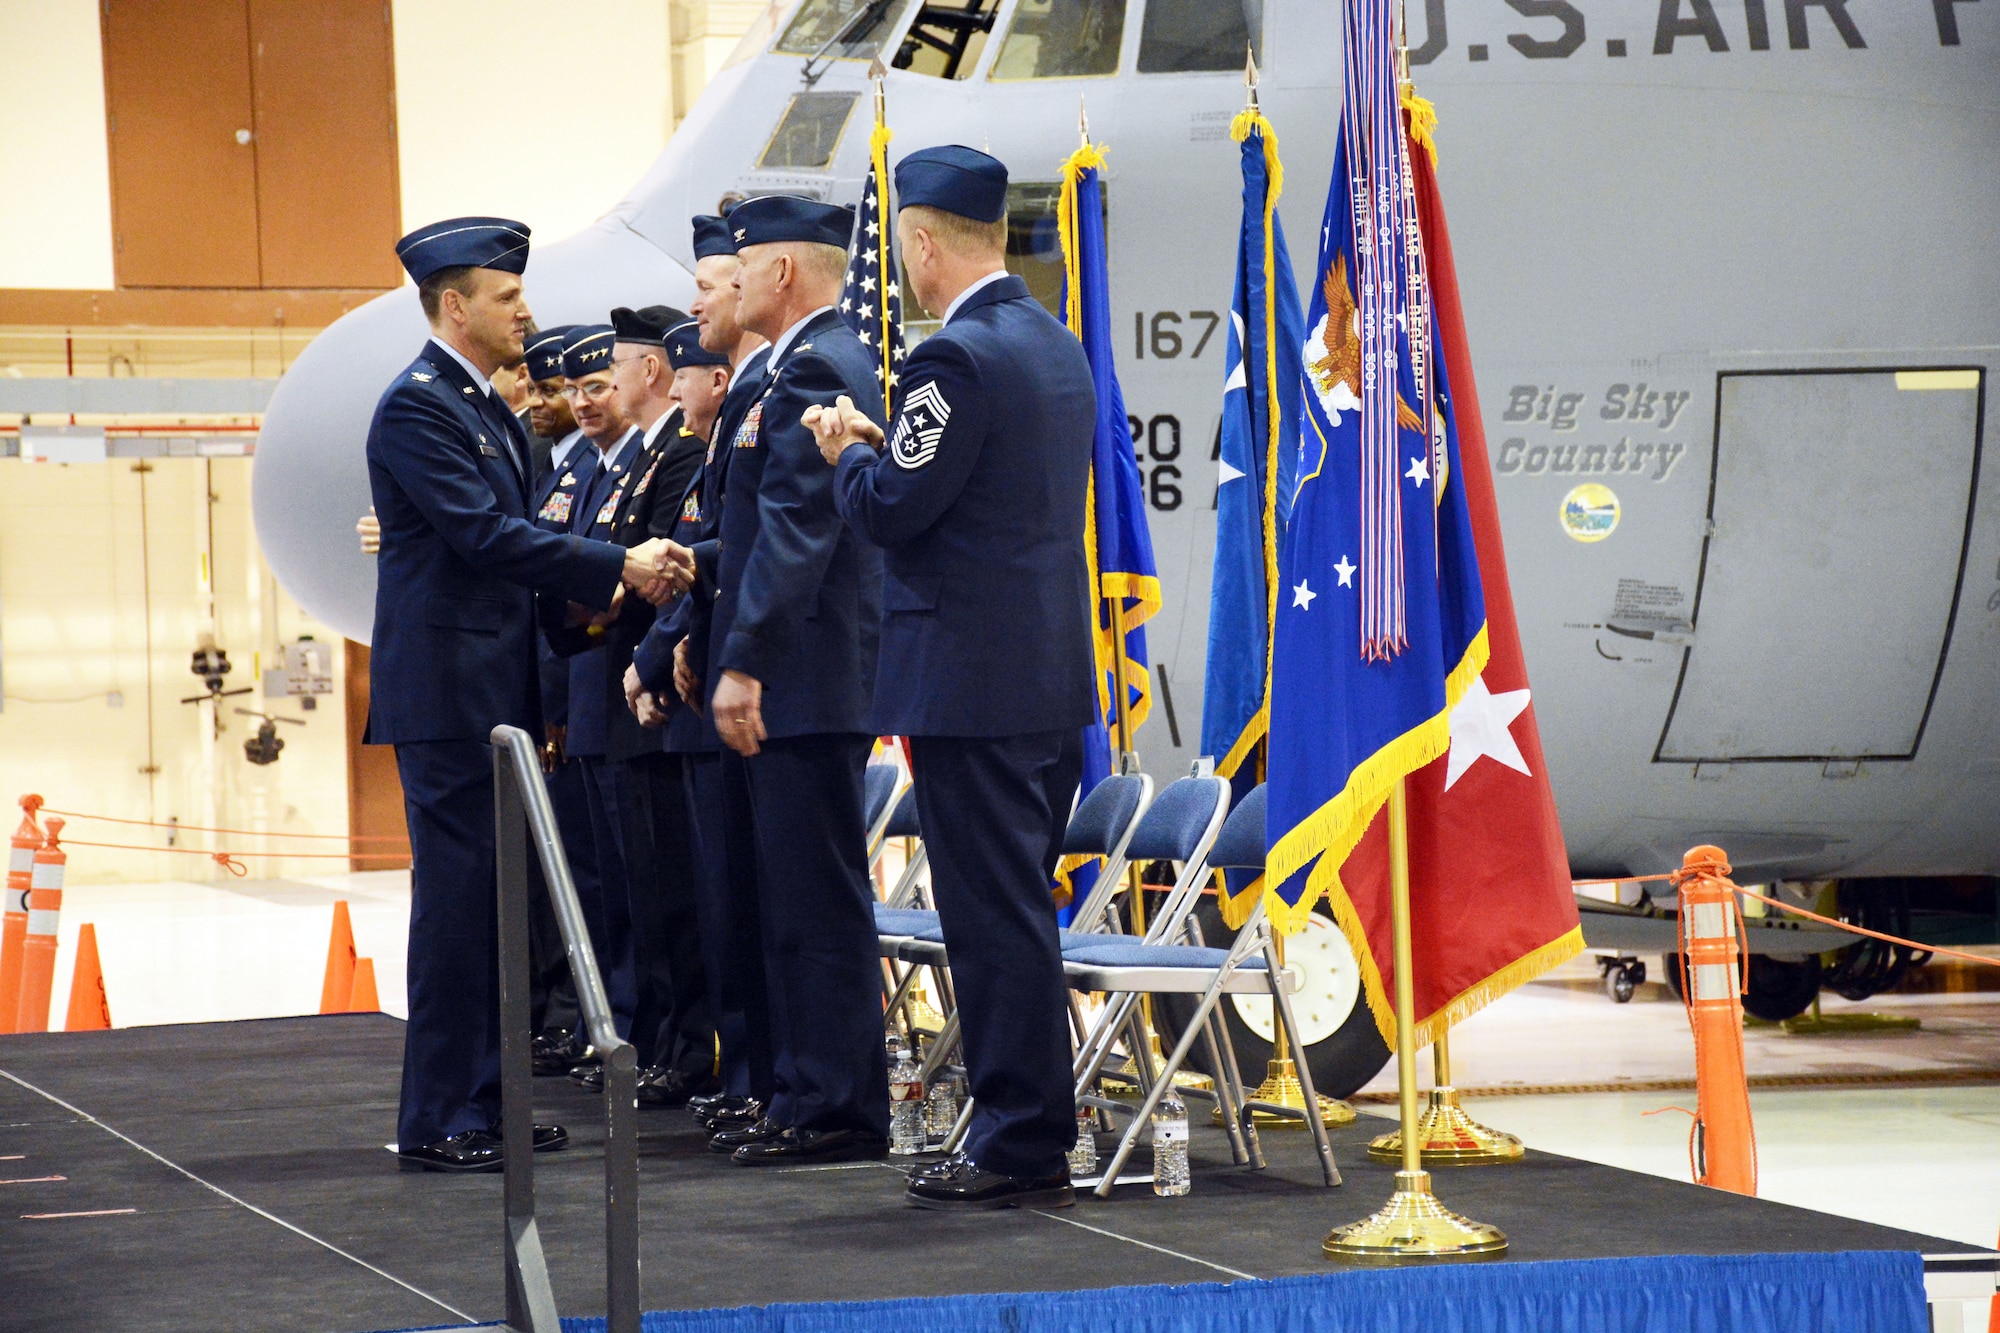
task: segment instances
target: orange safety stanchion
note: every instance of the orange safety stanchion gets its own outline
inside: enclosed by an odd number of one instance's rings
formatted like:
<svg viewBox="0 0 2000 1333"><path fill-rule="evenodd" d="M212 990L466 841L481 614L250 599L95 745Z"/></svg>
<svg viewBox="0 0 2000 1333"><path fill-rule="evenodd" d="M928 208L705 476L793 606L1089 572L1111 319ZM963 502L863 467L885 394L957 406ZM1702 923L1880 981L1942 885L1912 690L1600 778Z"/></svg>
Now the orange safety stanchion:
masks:
<svg viewBox="0 0 2000 1333"><path fill-rule="evenodd" d="M319 1012L323 1014L347 1012L354 987L357 957L348 904L344 899L335 902Z"/></svg>
<svg viewBox="0 0 2000 1333"><path fill-rule="evenodd" d="M104 982L93 923L85 923L80 927L74 973L69 997L65 1031L105 1030L112 1027L107 993Z"/></svg>
<svg viewBox="0 0 2000 1333"><path fill-rule="evenodd" d="M1741 989L1748 976L1742 965L1740 911L1725 852L1704 844L1686 852L1682 869L1674 876L1680 897L1679 924L1684 972L1681 989L1688 1009L1696 1047L1697 1111L1691 1142L1695 1182L1746 1195L1756 1195L1755 1146L1742 1041Z"/></svg>
<svg viewBox="0 0 2000 1333"><path fill-rule="evenodd" d="M380 1012L381 1008L372 958L362 957L355 961L352 991L347 1007L347 1012L366 1013Z"/></svg>
<svg viewBox="0 0 2000 1333"><path fill-rule="evenodd" d="M23 944L19 1008L16 1019L16 1032L43 1032L48 1030L49 1010L57 950L57 934L67 856L58 841L65 821L55 815L47 819L45 845L35 853L28 907L27 929Z"/></svg>
<svg viewBox="0 0 2000 1333"><path fill-rule="evenodd" d="M18 800L25 814L12 838L4 903L4 915L0 917L0 1033L15 1032L20 988L22 951L27 927L28 898L32 883L34 856L43 844L44 836L35 814L44 802L41 796L28 793Z"/></svg>

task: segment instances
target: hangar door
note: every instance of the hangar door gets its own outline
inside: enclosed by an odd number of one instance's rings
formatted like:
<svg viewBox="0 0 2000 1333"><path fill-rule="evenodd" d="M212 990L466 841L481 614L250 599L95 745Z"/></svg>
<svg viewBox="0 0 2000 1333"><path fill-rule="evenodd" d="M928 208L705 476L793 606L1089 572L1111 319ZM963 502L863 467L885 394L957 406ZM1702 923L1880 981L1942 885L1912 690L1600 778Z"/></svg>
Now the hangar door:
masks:
<svg viewBox="0 0 2000 1333"><path fill-rule="evenodd" d="M1694 636L1655 762L1910 758L1915 752L1947 645L1978 465L1982 371L1925 369L1725 374L1718 377L1718 410L1708 535L1694 617Z"/></svg>

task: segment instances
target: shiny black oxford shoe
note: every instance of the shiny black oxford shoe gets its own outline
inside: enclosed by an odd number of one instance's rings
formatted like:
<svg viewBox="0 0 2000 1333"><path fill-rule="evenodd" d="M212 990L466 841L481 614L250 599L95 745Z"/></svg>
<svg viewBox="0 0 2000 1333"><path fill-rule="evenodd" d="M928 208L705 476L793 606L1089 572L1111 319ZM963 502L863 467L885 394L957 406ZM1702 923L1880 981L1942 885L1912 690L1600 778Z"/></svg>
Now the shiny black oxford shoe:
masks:
<svg viewBox="0 0 2000 1333"><path fill-rule="evenodd" d="M558 1028L535 1036L531 1042L531 1065L535 1076L552 1076L566 1073L577 1061L582 1054L583 1044L574 1032Z"/></svg>
<svg viewBox="0 0 2000 1333"><path fill-rule="evenodd" d="M498 1140L481 1130L468 1130L431 1144L413 1148L398 1148L399 1165L401 1170L452 1173L496 1172L503 1167L503 1154Z"/></svg>
<svg viewBox="0 0 2000 1333"><path fill-rule="evenodd" d="M706 1132L713 1134L728 1130L746 1127L763 1118L764 1106L754 1098L723 1096L710 1100L705 1109L695 1111L696 1117Z"/></svg>
<svg viewBox="0 0 2000 1333"><path fill-rule="evenodd" d="M658 1108L671 1108L688 1104L695 1096L710 1092L719 1087L719 1082L707 1071L697 1074L655 1065L639 1074L637 1082L637 1099L640 1105Z"/></svg>
<svg viewBox="0 0 2000 1333"><path fill-rule="evenodd" d="M723 1128L711 1134L708 1145L709 1150L721 1154L732 1154L739 1148L776 1137L783 1132L784 1127L761 1117L750 1124Z"/></svg>
<svg viewBox="0 0 2000 1333"><path fill-rule="evenodd" d="M778 1166L882 1159L887 1156L888 1139L884 1136L860 1130L843 1129L819 1131L789 1127L775 1135L744 1144L731 1153L731 1161L740 1166Z"/></svg>
<svg viewBox="0 0 2000 1333"><path fill-rule="evenodd" d="M985 1210L1011 1207L1060 1208L1073 1206L1075 1199L1067 1167L1050 1176L1038 1178L1015 1177L982 1169L962 1152L942 1161L921 1167L911 1173L905 1199L913 1206L937 1210Z"/></svg>

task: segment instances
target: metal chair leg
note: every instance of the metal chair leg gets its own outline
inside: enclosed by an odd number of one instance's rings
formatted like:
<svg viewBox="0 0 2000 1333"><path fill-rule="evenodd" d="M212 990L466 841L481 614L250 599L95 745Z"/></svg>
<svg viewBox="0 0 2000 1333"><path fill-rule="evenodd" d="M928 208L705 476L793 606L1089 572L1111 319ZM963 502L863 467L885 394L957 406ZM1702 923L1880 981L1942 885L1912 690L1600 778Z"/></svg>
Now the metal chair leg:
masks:
<svg viewBox="0 0 2000 1333"><path fill-rule="evenodd" d="M1209 1022L1202 1025L1201 1036L1211 1067L1216 1070L1215 1081L1218 1098L1218 1106L1230 1144L1233 1161L1239 1166L1251 1161L1243 1130L1241 1091L1223 1067L1214 1034L1215 1016Z"/></svg>
<svg viewBox="0 0 2000 1333"><path fill-rule="evenodd" d="M1312 1079L1305 1047L1299 1040L1299 1031L1274 945L1267 927L1263 932L1264 953L1278 1020L1282 1022L1292 1048L1297 1054L1294 1062L1304 1098L1307 1123L1312 1131L1326 1186L1336 1187L1342 1184Z"/></svg>
<svg viewBox="0 0 2000 1333"><path fill-rule="evenodd" d="M1217 977L1203 996L1196 1013L1166 1064L1166 1072L1154 1082L1123 1136L1094 1193L1100 1198L1108 1198L1116 1178L1135 1147L1138 1136L1150 1121L1165 1093L1172 1085L1171 1072L1180 1068L1214 1005L1228 974L1225 968Z"/></svg>

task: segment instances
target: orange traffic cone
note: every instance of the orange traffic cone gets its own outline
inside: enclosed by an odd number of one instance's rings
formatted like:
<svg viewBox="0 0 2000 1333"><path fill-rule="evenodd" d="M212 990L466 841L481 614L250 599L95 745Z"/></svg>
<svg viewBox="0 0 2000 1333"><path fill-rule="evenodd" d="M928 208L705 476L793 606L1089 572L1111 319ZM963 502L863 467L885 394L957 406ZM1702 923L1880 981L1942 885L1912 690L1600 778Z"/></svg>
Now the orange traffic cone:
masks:
<svg viewBox="0 0 2000 1333"><path fill-rule="evenodd" d="M357 956L347 901L340 900L335 902L319 1012L323 1014L347 1012L354 989Z"/></svg>
<svg viewBox="0 0 2000 1333"><path fill-rule="evenodd" d="M1706 844L1689 850L1674 880L1680 899L1679 923L1685 972L1681 988L1696 1043L1697 1112L1692 1152L1696 1183L1746 1195L1757 1193L1756 1151L1742 1040L1740 920L1729 863L1723 850Z"/></svg>
<svg viewBox="0 0 2000 1333"><path fill-rule="evenodd" d="M52 986L57 954L59 918L67 857L60 844L60 833L66 821L53 815L44 821L46 842L34 855L25 936L23 942L20 987L15 1031L42 1032L48 1031Z"/></svg>
<svg viewBox="0 0 2000 1333"><path fill-rule="evenodd" d="M23 949L26 933L35 854L44 845L44 834L35 816L44 799L38 795L28 794L18 799L25 816L12 838L4 903L4 917L0 917L0 1033L15 1032L19 996Z"/></svg>
<svg viewBox="0 0 2000 1333"><path fill-rule="evenodd" d="M75 967L69 999L65 1031L105 1030L112 1027L111 1019L93 923L86 923L80 926Z"/></svg>
<svg viewBox="0 0 2000 1333"><path fill-rule="evenodd" d="M380 1012L381 1008L372 958L362 957L355 960L351 997L347 1006L347 1012L368 1013Z"/></svg>

